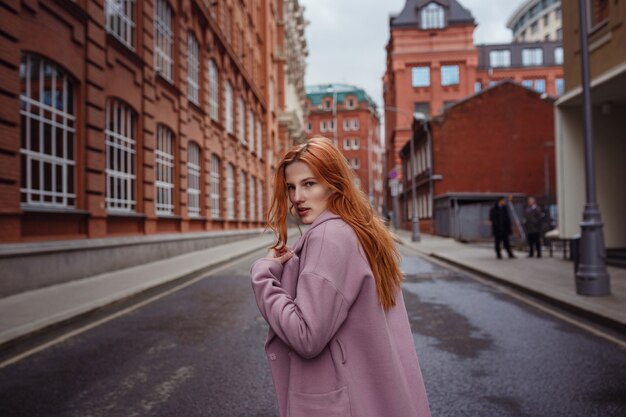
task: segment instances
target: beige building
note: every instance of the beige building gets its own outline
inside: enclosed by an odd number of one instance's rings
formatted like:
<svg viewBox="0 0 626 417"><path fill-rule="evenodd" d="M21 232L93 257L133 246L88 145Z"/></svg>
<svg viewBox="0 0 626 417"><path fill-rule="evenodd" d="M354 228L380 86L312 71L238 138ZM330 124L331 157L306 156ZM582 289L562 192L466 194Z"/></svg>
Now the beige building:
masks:
<svg viewBox="0 0 626 417"><path fill-rule="evenodd" d="M507 27L512 30L514 42L560 41L562 38L561 0L527 0L521 4L509 19L507 23Z"/></svg>
<svg viewBox="0 0 626 417"><path fill-rule="evenodd" d="M593 110L593 140L595 152L597 199L604 225L605 244L611 257L612 249L626 248L626 141L624 137L626 113L626 6L623 2L588 0L590 15L588 20L591 91ZM558 224L560 236L568 238L580 233L580 225L585 202L585 154L583 132L583 119L578 8L576 0L564 0L563 7L565 93L556 103L556 133Z"/></svg>

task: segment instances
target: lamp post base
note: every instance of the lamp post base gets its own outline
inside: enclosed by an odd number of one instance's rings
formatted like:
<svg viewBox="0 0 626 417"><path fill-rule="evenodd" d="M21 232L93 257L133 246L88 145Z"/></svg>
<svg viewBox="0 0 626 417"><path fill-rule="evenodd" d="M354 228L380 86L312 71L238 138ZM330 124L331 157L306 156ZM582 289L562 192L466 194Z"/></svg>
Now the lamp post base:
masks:
<svg viewBox="0 0 626 417"><path fill-rule="evenodd" d="M606 253L604 245L603 230L603 225L597 205L588 203L585 207L581 224L580 257L579 267L576 276L576 289L578 294L590 296L606 296L610 295L610 280L605 263Z"/></svg>
<svg viewBox="0 0 626 417"><path fill-rule="evenodd" d="M411 237L412 242L418 242L421 240L419 224L419 220L415 215L412 219L412 239Z"/></svg>

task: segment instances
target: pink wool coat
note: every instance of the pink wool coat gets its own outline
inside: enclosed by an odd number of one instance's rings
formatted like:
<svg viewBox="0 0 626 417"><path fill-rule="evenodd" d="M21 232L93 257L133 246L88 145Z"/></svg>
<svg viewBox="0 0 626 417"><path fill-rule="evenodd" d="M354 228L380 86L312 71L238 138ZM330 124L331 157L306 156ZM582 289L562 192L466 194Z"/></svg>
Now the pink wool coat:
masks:
<svg viewBox="0 0 626 417"><path fill-rule="evenodd" d="M338 216L326 209L313 223L292 249L295 255L283 265L276 261L265 259L257 260L251 267L252 285L259 308L270 327L265 347L276 391L280 417L430 417L430 411L401 290L396 297L396 306L385 312L380 305L371 268L352 228Z"/></svg>

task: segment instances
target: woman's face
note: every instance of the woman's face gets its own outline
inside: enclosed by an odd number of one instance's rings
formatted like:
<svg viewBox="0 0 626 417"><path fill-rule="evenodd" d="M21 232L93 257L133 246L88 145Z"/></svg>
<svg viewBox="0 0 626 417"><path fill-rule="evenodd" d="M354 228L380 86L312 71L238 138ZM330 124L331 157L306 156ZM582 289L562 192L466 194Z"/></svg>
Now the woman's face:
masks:
<svg viewBox="0 0 626 417"><path fill-rule="evenodd" d="M295 161L286 166L285 171L286 182L290 200L294 207L296 213L304 224L311 224L327 207L327 201L332 192L328 187L320 183L306 163L299 161Z"/></svg>

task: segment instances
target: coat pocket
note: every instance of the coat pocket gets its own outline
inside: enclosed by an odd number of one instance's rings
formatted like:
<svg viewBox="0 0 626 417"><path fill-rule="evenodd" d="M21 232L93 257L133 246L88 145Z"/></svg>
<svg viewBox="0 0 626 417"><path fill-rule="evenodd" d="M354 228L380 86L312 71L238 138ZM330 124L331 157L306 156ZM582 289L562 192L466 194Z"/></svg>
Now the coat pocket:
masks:
<svg viewBox="0 0 626 417"><path fill-rule="evenodd" d="M351 417L349 396L348 393L348 388L344 386L332 391L318 394L290 392L288 404L288 417Z"/></svg>

